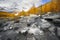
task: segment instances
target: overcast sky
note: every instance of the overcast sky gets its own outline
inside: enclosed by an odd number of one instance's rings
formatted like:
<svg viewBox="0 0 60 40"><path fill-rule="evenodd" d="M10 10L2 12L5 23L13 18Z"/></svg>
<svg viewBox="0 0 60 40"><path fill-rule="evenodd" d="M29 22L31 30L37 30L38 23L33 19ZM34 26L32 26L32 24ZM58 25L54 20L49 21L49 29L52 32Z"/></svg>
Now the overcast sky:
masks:
<svg viewBox="0 0 60 40"><path fill-rule="evenodd" d="M51 0L0 0L0 7L6 8L4 9L6 10L10 10L8 11L13 10L20 10L24 9L26 11L30 9L33 5L34 3L36 7L37 7L50 1Z"/></svg>

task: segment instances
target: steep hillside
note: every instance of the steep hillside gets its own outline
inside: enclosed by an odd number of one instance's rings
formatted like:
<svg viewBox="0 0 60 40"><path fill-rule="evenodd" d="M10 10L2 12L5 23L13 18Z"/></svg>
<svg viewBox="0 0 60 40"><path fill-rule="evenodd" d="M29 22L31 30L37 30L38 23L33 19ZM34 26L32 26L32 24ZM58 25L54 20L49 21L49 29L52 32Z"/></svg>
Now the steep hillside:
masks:
<svg viewBox="0 0 60 40"><path fill-rule="evenodd" d="M51 12L60 12L60 0L52 0L52 1L45 4L39 7L39 8L42 13Z"/></svg>
<svg viewBox="0 0 60 40"><path fill-rule="evenodd" d="M37 7L33 6L28 12L30 14L38 14L39 10Z"/></svg>

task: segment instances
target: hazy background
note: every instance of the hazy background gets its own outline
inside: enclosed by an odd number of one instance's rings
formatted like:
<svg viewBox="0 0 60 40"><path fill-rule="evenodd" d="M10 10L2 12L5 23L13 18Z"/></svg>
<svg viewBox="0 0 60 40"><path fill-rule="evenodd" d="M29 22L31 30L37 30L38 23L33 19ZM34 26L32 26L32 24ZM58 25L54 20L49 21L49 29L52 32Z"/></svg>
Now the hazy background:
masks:
<svg viewBox="0 0 60 40"><path fill-rule="evenodd" d="M50 1L52 0L0 0L0 8L4 8L6 12L7 11L11 11L16 10L20 10L20 11L24 8L25 11L28 11L33 5L33 4L37 7Z"/></svg>

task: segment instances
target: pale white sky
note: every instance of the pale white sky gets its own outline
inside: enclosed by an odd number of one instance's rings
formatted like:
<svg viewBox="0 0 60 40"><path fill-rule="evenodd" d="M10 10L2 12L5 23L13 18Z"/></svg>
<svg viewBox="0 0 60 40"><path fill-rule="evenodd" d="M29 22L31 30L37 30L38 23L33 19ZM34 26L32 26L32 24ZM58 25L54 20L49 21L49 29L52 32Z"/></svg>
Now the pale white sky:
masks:
<svg viewBox="0 0 60 40"><path fill-rule="evenodd" d="M2 7L6 10L11 11L12 9L12 11L16 10L20 10L20 11L24 8L25 11L29 10L33 5L34 3L36 7L40 6L42 3L42 0L0 0L0 7ZM46 1L43 0L43 1L44 2Z"/></svg>

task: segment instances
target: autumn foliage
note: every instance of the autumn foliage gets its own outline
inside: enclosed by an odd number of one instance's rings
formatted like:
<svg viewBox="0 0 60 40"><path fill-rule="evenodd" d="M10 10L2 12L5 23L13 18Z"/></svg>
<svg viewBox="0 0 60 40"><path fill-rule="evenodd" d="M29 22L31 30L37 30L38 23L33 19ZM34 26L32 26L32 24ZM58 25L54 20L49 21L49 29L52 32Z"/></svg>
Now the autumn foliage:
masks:
<svg viewBox="0 0 60 40"><path fill-rule="evenodd" d="M6 12L0 12L0 18L14 18L16 16L12 13Z"/></svg>

